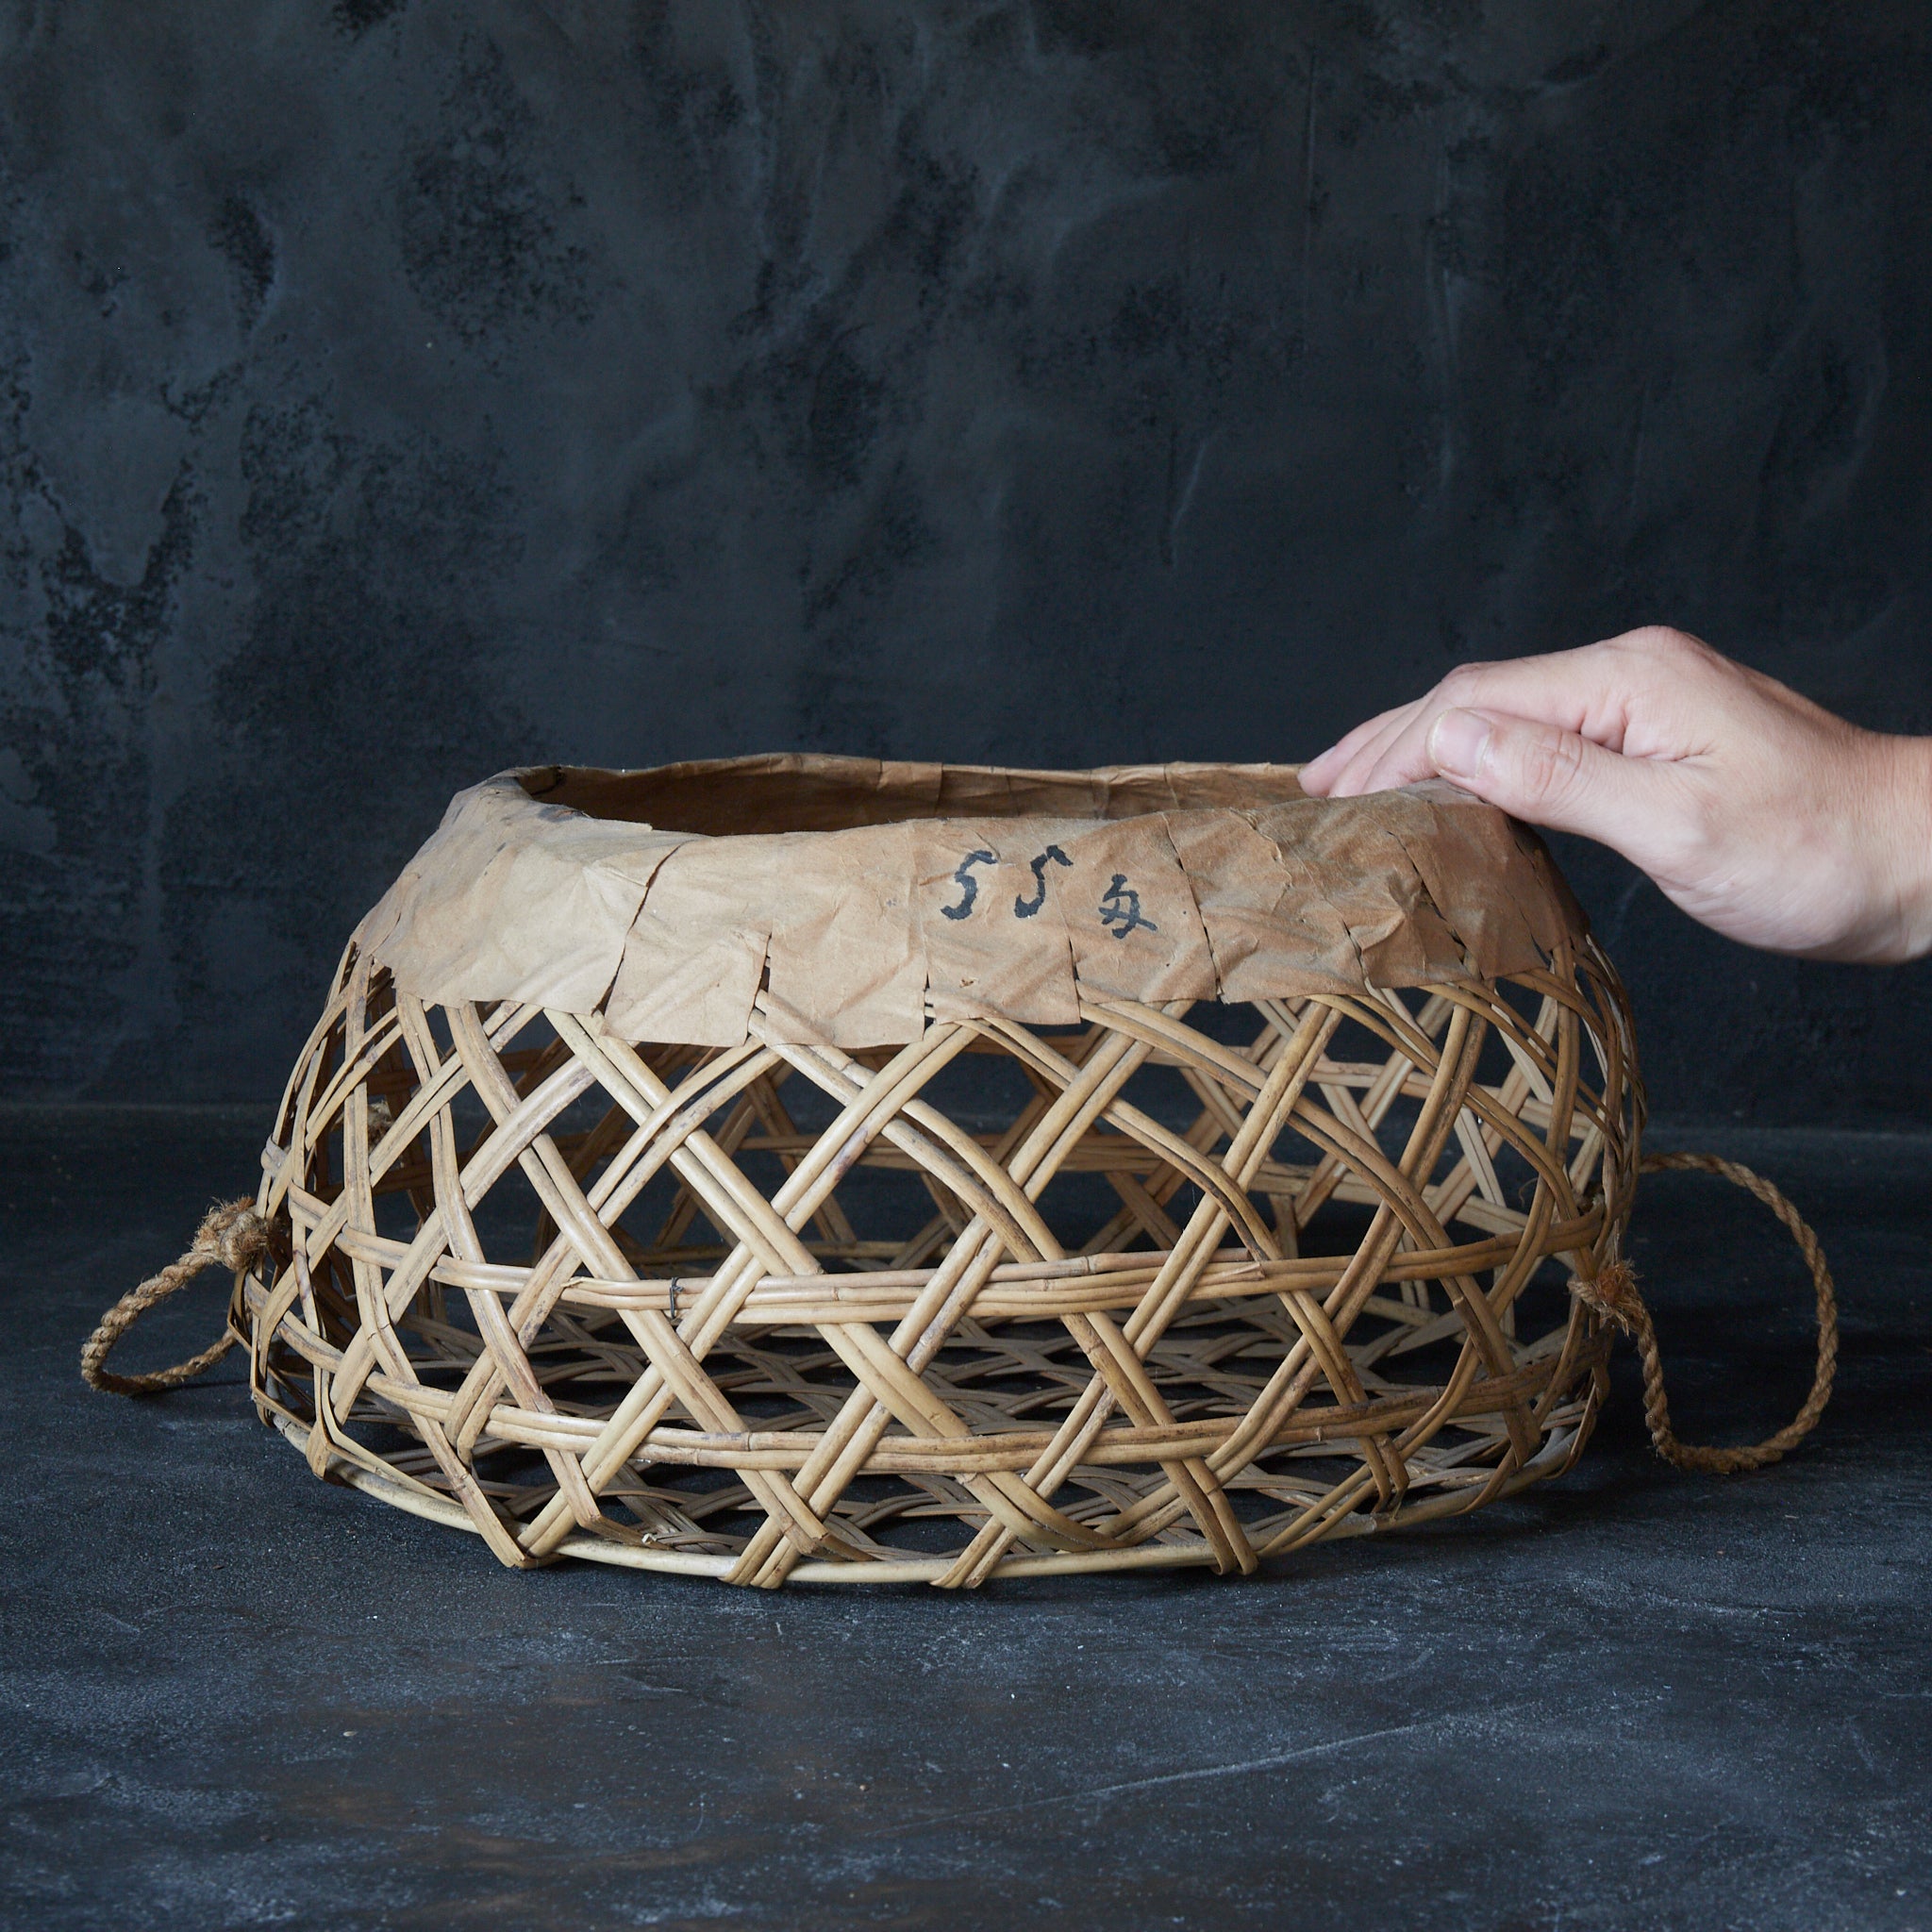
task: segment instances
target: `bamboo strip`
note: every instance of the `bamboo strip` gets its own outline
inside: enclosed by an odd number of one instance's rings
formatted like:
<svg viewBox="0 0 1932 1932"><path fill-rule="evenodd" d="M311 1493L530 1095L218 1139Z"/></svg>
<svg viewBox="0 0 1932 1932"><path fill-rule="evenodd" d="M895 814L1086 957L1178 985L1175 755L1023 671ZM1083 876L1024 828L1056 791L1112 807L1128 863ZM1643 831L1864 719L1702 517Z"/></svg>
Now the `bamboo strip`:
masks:
<svg viewBox="0 0 1932 1932"><path fill-rule="evenodd" d="M514 1005L424 1007L352 952L288 1083L263 1158L258 1208L281 1247L242 1279L236 1301L258 1404L315 1467L412 1512L480 1534L506 1563L570 1557L762 1584L861 1580L943 1583L1196 1563L1234 1571L1310 1541L1440 1520L1570 1467L1601 1407L1608 1328L1569 1295L1539 1318L1538 1279L1595 1278L1620 1253L1642 1109L1622 989L1592 941L1563 939L1537 972L1259 1004L1246 1046L1229 1046L1196 1024L1186 1003L1086 1002L1078 1036L1056 1036L1000 1016L937 1022L912 1045L870 1057L841 1052L766 994L741 1048L639 1051L590 1016ZM1014 1066L1027 1095L1003 1127L956 1119L935 1084L962 1055ZM1119 1202L1098 1234L1065 1235L1060 1191L1088 1175ZM496 1246L497 1195L514 1184L536 1207L535 1244L515 1259ZM919 1190L918 1236L875 1228L868 1189ZM1191 1125L1176 1126L1141 1091L1156 1074L1191 1098ZM948 1549L908 1547L900 1529L953 1522ZM831 1102L827 1127L800 1124L808 1088ZM1320 1231L1346 1213L1359 1217L1346 1244ZM376 1447L378 1423L411 1439L408 1450ZM1500 1074L1475 1078L1491 1034Z"/></svg>

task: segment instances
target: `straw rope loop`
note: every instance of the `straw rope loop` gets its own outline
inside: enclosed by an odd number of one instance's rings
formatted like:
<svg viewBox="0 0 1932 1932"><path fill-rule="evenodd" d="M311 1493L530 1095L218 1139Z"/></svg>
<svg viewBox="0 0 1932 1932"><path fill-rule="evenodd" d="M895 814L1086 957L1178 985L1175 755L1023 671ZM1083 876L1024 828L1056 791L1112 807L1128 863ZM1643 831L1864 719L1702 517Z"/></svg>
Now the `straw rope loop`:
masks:
<svg viewBox="0 0 1932 1932"><path fill-rule="evenodd" d="M1628 1262L1621 1259L1601 1270L1593 1282L1572 1278L1571 1292L1635 1341L1641 1359L1645 1392L1645 1417L1657 1453L1678 1469L1709 1474L1732 1474L1764 1467L1779 1459L1813 1430L1831 1396L1838 1353L1838 1314L1833 1276L1813 1231L1780 1190L1748 1168L1706 1153L1645 1155L1641 1172L1679 1171L1713 1174L1752 1193L1787 1226L1810 1270L1815 1286L1818 1336L1815 1374L1808 1397L1791 1423L1757 1445L1723 1448L1682 1443L1672 1427L1659 1351L1652 1319Z"/></svg>
<svg viewBox="0 0 1932 1932"><path fill-rule="evenodd" d="M268 1227L251 1197L245 1197L210 1208L188 1250L176 1261L125 1294L102 1319L81 1350L80 1368L83 1379L95 1390L126 1395L155 1394L191 1381L223 1357L239 1337L230 1327L215 1343L190 1359L159 1372L121 1376L103 1366L113 1346L142 1314L181 1289L209 1267L220 1265L239 1277L269 1250Z"/></svg>

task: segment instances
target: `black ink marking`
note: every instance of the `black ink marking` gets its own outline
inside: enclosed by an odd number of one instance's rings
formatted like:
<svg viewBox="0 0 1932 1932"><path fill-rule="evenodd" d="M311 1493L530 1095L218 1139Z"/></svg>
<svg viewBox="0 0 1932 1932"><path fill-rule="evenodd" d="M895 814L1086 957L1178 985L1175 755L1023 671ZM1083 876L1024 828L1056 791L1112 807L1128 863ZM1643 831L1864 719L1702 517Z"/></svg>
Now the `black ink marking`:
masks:
<svg viewBox="0 0 1932 1932"><path fill-rule="evenodd" d="M1116 940L1123 940L1136 927L1156 933L1159 927L1141 914L1139 893L1127 887L1124 874L1115 874L1099 908L1099 916Z"/></svg>
<svg viewBox="0 0 1932 1932"><path fill-rule="evenodd" d="M1049 844L1042 853L1030 861L1030 868L1036 882L1036 892L1030 900L1016 897L1014 904L1015 916L1022 919L1031 918L1041 910L1046 893L1045 867L1050 860L1067 868L1073 863L1057 844Z"/></svg>
<svg viewBox="0 0 1932 1932"><path fill-rule="evenodd" d="M999 857L993 852L982 849L970 852L957 867L953 876L962 889L962 897L957 905L941 908L941 915L954 922L969 917L976 899L977 882L971 874L971 868L977 864L996 865Z"/></svg>

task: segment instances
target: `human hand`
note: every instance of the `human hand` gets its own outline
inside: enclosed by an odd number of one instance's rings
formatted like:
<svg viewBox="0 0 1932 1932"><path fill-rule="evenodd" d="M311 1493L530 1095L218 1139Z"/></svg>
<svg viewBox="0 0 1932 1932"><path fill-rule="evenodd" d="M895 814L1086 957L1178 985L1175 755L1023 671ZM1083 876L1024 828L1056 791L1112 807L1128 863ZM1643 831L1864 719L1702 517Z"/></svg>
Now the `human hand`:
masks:
<svg viewBox="0 0 1932 1932"><path fill-rule="evenodd" d="M1768 951L1887 964L1932 953L1932 741L1868 732L1839 719L1772 678L1731 661L1684 633L1654 626L1566 653L1458 667L1421 699L1365 722L1301 770L1301 784L1311 796L1350 797L1439 775L1528 822L1601 841L1639 866L1683 910L1724 935Z"/></svg>

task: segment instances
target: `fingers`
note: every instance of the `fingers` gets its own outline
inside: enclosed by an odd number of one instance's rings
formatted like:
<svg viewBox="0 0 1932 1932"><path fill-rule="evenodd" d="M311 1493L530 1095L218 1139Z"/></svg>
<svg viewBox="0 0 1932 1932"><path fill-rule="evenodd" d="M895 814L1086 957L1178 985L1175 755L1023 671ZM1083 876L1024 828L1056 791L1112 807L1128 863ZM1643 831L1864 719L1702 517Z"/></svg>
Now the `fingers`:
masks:
<svg viewBox="0 0 1932 1932"><path fill-rule="evenodd" d="M1336 781L1357 762L1365 752L1378 746L1389 736L1391 721L1407 719L1417 708L1417 701L1376 715L1357 725L1328 748L1301 767L1299 776L1303 789L1310 797L1353 795L1336 789Z"/></svg>
<svg viewBox="0 0 1932 1932"><path fill-rule="evenodd" d="M1399 787L1431 775L1435 769L1424 747L1428 732L1445 709L1462 708L1507 713L1581 731L1599 724L1589 735L1603 740L1602 722L1591 714L1605 710L1604 699L1628 673L1628 665L1614 662L1623 640L1580 650L1491 663L1460 665L1423 697L1367 720L1302 769L1302 788L1312 796L1346 797Z"/></svg>
<svg viewBox="0 0 1932 1932"><path fill-rule="evenodd" d="M1418 705L1406 728L1384 744L1373 768L1360 774L1362 791L1381 791L1415 782L1441 771L1430 742L1439 722L1450 711L1510 717L1557 732L1575 734L1621 750L1623 717L1606 718L1600 696L1599 663L1586 651L1501 664L1463 666Z"/></svg>
<svg viewBox="0 0 1932 1932"><path fill-rule="evenodd" d="M1429 768L1479 797L1530 823L1595 839L1642 864L1655 864L1672 840L1682 810L1672 793L1670 770L1606 749L1579 734L1540 722L1465 708L1452 708L1434 718L1425 740Z"/></svg>
<svg viewBox="0 0 1932 1932"><path fill-rule="evenodd" d="M1506 714L1574 733L1612 751L1632 751L1648 758L1687 757L1702 751L1700 718L1713 708L1712 681L1742 675L1695 640L1670 630L1645 629L1572 651L1495 662L1460 665L1421 699L1369 720L1304 769L1303 785L1312 795L1344 797L1399 787L1431 775L1437 769L1426 743L1437 720L1450 708Z"/></svg>
<svg viewBox="0 0 1932 1932"><path fill-rule="evenodd" d="M1503 713L1572 731L1615 752L1632 748L1624 742L1634 717L1658 712L1675 715L1686 693L1704 685L1723 660L1693 638L1669 630L1644 629L1574 650L1495 662L1460 666L1442 680L1426 702L1434 712L1458 708Z"/></svg>
<svg viewBox="0 0 1932 1932"><path fill-rule="evenodd" d="M1414 722L1429 699L1423 698L1363 722L1324 754L1302 768L1299 780L1309 796L1347 797L1383 787L1368 784L1367 779L1380 765L1388 750Z"/></svg>

